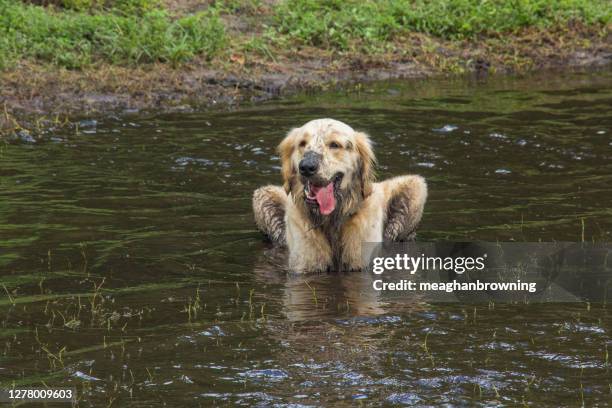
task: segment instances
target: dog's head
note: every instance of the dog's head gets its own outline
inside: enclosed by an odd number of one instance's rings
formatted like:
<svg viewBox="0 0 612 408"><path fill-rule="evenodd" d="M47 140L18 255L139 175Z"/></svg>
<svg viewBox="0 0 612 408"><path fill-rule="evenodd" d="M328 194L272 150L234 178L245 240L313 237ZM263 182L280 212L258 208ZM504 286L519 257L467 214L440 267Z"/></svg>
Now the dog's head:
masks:
<svg viewBox="0 0 612 408"><path fill-rule="evenodd" d="M366 134L354 131L351 127L339 121L331 119L319 119L308 122L300 128L292 129L278 147L282 163L282 174L285 190L292 193L295 202L302 202L313 216L319 218L332 215L346 215L354 211L359 203L371 193L374 176L373 168L375 160L370 141Z"/></svg>

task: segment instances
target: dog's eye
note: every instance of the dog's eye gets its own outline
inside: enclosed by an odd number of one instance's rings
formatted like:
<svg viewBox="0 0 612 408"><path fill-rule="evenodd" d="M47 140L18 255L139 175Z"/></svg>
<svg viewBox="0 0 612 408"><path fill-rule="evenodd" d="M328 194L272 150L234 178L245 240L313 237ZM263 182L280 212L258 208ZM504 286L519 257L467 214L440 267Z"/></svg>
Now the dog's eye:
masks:
<svg viewBox="0 0 612 408"><path fill-rule="evenodd" d="M332 142L329 144L329 148L333 149L337 149L342 147L341 146L339 143L335 142Z"/></svg>
<svg viewBox="0 0 612 408"><path fill-rule="evenodd" d="M299 143L299 147L304 147L306 146L306 142L307 141L303 140Z"/></svg>

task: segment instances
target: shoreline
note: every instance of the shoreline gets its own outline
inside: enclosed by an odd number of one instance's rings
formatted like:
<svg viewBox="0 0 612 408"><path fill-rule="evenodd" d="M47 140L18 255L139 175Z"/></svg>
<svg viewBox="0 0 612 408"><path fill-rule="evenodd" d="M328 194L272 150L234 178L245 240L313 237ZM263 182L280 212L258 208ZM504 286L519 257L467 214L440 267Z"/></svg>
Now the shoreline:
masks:
<svg viewBox="0 0 612 408"><path fill-rule="evenodd" d="M421 34L411 35L399 52L377 55L339 54L310 47L294 52L280 52L273 58L247 54L225 56L211 61L197 60L174 67L159 62L131 67L102 65L82 70L72 70L30 62L22 62L12 69L0 73L0 136L18 133L37 134L52 127L73 126L71 119L113 115L186 112L190 113L218 107L228 109L303 92L314 92L375 81L457 76L486 77L490 75L525 74L544 71L557 72L598 69L612 64L612 34L595 36L587 31L556 37L557 41L546 45L551 33L530 31L505 40L506 47L492 48L491 39L480 43L444 41Z"/></svg>

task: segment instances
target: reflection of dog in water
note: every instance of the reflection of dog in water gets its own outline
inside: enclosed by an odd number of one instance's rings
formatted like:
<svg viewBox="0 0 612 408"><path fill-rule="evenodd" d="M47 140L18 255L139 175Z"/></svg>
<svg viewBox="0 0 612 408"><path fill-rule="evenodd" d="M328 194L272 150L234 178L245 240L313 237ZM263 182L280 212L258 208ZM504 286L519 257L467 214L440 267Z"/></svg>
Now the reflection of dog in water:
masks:
<svg viewBox="0 0 612 408"><path fill-rule="evenodd" d="M289 268L297 273L333 270L356 270L366 267L362 251L362 242L399 241L413 239L417 227L421 219L428 189L423 178L415 175L399 176L379 183L374 182L374 170L375 158L368 135L355 131L344 123L330 119L318 119L292 130L279 146L282 168L283 186L265 186L256 190L253 197L253 207L257 225L274 243L287 246L289 250Z"/></svg>
<svg viewBox="0 0 612 408"><path fill-rule="evenodd" d="M375 317L392 313L403 313L407 311L416 311L422 309L421 298L413 295L397 297L391 300L385 298L383 294L374 290L372 286L373 280L377 277L368 272L297 275L278 272L286 271L286 250L277 246L265 250L254 265L254 275L257 280L268 287L268 292L272 297L268 300L273 303L278 303L284 316L291 321L316 321L330 318ZM280 287L280 294L268 285Z"/></svg>

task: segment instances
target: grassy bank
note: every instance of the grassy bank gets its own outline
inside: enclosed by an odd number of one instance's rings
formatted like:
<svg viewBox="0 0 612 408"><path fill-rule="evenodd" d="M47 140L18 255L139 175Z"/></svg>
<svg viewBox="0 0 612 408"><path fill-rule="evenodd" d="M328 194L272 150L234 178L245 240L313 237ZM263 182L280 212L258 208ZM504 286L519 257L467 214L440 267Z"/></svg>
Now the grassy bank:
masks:
<svg viewBox="0 0 612 408"><path fill-rule="evenodd" d="M71 69L84 68L102 60L112 64L133 64L160 61L175 63L188 60L200 55L209 57L215 55L226 43L224 25L212 10L174 19L165 10L154 7L125 7L78 10L41 7L8 0L0 0L0 30L3 34L0 40L0 64L7 68L21 59L40 60ZM68 0L67 4L81 4L73 0Z"/></svg>
<svg viewBox="0 0 612 408"><path fill-rule="evenodd" d="M507 1L453 0L384 0L380 1L334 0L286 0L268 9L256 0L215 2L203 10L181 16L174 15L160 2L149 0L54 0L55 6L44 7L12 0L0 0L0 62L5 69L21 59L40 60L71 69L82 68L100 62L125 65L159 61L176 64L201 56L208 58L218 56L225 47L239 43L229 44L225 26L219 17L221 13L239 15L246 12L264 17L259 28L261 38L252 40L248 47L273 53L274 47L304 45L340 51L355 51L373 54L398 49L395 41L407 34L415 32L452 40L476 39L481 36L511 35L527 27L547 29L566 26L570 23L605 28L612 20L612 4L607 0L525 0Z"/></svg>
<svg viewBox="0 0 612 408"><path fill-rule="evenodd" d="M367 51L377 51L393 45L392 40L414 31L452 40L474 39L481 35L490 36L504 34L512 34L525 27L549 28L566 25L571 21L589 25L604 26L610 23L612 16L612 7L610 1L600 0L589 1L579 0L526 0L504 1L454 0L386 0L375 2L332 0L290 0L283 2L275 14L276 30L292 39L315 46L328 47L344 50L357 46Z"/></svg>
<svg viewBox="0 0 612 408"><path fill-rule="evenodd" d="M320 87L327 83L395 77L415 77L447 72L458 73L472 71L503 72L578 65L585 66L602 63L611 54L612 3L608 0L429 0L382 0L376 1L334 0L230 0L205 2L188 0L0 0L0 101L5 113L0 116L0 128L16 130L12 117L22 112L38 115L88 113L127 109L163 110L221 103L235 104L245 100L266 98L293 89Z"/></svg>

